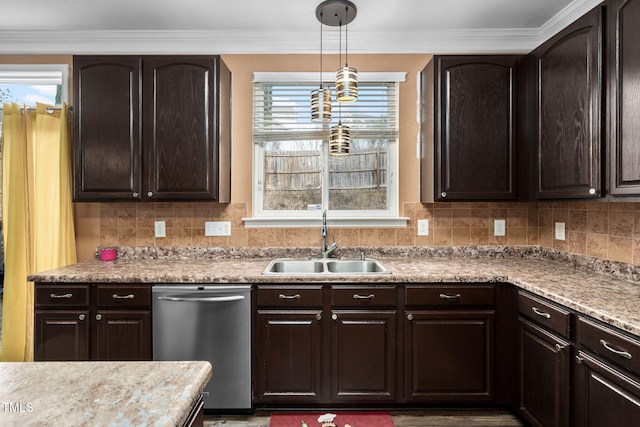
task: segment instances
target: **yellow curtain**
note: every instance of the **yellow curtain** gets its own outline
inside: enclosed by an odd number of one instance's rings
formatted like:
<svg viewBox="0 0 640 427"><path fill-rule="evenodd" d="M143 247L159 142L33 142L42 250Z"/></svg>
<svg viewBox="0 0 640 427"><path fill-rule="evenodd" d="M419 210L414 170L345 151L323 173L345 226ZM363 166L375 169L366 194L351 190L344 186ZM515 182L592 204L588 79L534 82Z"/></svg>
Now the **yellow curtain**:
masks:
<svg viewBox="0 0 640 427"><path fill-rule="evenodd" d="M33 360L33 285L26 281L27 274L76 263L75 238L71 192L71 152L67 121L68 108L65 103L59 110L43 104L37 104L34 112L15 104L3 104L3 192L2 197L5 258L5 275L2 326L2 350L0 357L1 361L24 361Z"/></svg>

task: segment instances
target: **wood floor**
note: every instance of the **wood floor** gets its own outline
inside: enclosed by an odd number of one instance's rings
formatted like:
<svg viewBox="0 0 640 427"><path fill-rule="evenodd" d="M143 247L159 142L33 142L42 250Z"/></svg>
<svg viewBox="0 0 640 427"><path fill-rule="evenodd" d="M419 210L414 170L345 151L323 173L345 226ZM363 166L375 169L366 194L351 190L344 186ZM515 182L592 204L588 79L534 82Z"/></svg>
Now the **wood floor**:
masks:
<svg viewBox="0 0 640 427"><path fill-rule="evenodd" d="M391 412L396 427L515 427L525 426L518 418L509 412L497 411L439 411L417 412ZM268 427L270 415L257 413L253 416L205 416L205 427ZM357 427L368 427L366 426L353 426Z"/></svg>

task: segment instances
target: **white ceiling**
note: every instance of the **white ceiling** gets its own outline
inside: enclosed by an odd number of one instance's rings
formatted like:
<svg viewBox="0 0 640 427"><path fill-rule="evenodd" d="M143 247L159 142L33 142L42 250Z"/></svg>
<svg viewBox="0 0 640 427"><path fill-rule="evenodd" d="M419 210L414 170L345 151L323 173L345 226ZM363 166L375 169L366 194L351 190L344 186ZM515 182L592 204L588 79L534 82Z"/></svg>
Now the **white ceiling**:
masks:
<svg viewBox="0 0 640 427"><path fill-rule="evenodd" d="M322 0L238 0L234 1L204 0L16 0L0 5L0 53L302 53L317 53L319 46L320 24L315 15L315 9ZM447 53L470 52L523 52L530 51L559 30L601 2L603 0L352 0L358 8L357 17L348 27L350 53ZM324 48L329 53L338 50L338 28L324 26Z"/></svg>

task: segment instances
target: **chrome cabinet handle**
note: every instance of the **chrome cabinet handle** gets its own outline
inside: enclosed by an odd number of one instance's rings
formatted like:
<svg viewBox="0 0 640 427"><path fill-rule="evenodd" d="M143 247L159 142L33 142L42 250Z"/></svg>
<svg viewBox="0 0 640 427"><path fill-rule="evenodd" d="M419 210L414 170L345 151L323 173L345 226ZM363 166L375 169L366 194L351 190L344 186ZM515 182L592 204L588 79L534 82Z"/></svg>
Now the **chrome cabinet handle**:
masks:
<svg viewBox="0 0 640 427"><path fill-rule="evenodd" d="M354 294L353 297L355 299L363 299L367 300L372 299L376 296L374 294L364 295Z"/></svg>
<svg viewBox="0 0 640 427"><path fill-rule="evenodd" d="M72 298L73 293L61 294L57 294L51 293L50 296L50 298L59 299L67 299Z"/></svg>
<svg viewBox="0 0 640 427"><path fill-rule="evenodd" d="M412 321L413 319L413 315L411 314L407 314L407 320Z"/></svg>
<svg viewBox="0 0 640 427"><path fill-rule="evenodd" d="M139 193L137 192L133 192L132 195L135 199L136 198L139 196Z"/></svg>
<svg viewBox="0 0 640 427"><path fill-rule="evenodd" d="M461 294L458 293L454 295L449 295L442 293L439 295L440 299L445 299L450 300L459 299L461 298Z"/></svg>
<svg viewBox="0 0 640 427"><path fill-rule="evenodd" d="M132 299L134 298L134 294L130 294L121 296L117 294L113 294L112 297L114 299Z"/></svg>
<svg viewBox="0 0 640 427"><path fill-rule="evenodd" d="M291 295L279 294L279 298L282 299L297 299L301 298L301 295L299 294Z"/></svg>
<svg viewBox="0 0 640 427"><path fill-rule="evenodd" d="M153 196L153 192L149 191L147 194L148 197L152 197Z"/></svg>
<svg viewBox="0 0 640 427"><path fill-rule="evenodd" d="M80 314L79 316L79 320L81 321L85 320L85 316L86 317L84 314Z"/></svg>
<svg viewBox="0 0 640 427"><path fill-rule="evenodd" d="M333 321L334 319L334 321L338 319L337 313L336 315L335 313L331 315L332 319Z"/></svg>
<svg viewBox="0 0 640 427"><path fill-rule="evenodd" d="M322 320L322 316L319 312L317 315L316 313L316 320L318 320L318 321Z"/></svg>
<svg viewBox="0 0 640 427"><path fill-rule="evenodd" d="M566 346L564 345L558 344L556 343L555 347L558 352L562 351Z"/></svg>
<svg viewBox="0 0 640 427"><path fill-rule="evenodd" d="M602 339L601 338L600 342L607 350L630 360L632 359L632 355L628 352L623 350L618 350L612 347L609 343Z"/></svg>
<svg viewBox="0 0 640 427"><path fill-rule="evenodd" d="M102 319L102 315L100 314L96 314L96 317L95 315L96 320L100 321Z"/></svg>
<svg viewBox="0 0 640 427"><path fill-rule="evenodd" d="M548 313L541 311L537 308L536 307L532 307L532 311L537 315L549 319L551 318L551 315Z"/></svg>
<svg viewBox="0 0 640 427"><path fill-rule="evenodd" d="M576 363L578 364L582 364L583 360L583 358L579 356L576 356Z"/></svg>

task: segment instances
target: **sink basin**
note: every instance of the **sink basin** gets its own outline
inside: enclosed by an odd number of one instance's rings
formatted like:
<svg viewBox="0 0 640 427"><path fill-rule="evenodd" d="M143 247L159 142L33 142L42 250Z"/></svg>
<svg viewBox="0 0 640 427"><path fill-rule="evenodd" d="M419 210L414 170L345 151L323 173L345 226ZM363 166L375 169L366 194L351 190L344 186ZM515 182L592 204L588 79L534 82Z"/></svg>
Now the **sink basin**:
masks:
<svg viewBox="0 0 640 427"><path fill-rule="evenodd" d="M265 271L266 272L280 274L315 274L324 272L324 263L313 260L305 259L279 259L271 262Z"/></svg>
<svg viewBox="0 0 640 427"><path fill-rule="evenodd" d="M392 273L382 265L378 260L372 259L337 259L327 258L328 259L317 258L305 259L295 258L289 259L275 259L270 262L263 272L264 275L327 275L350 274L354 275L387 274Z"/></svg>
<svg viewBox="0 0 640 427"><path fill-rule="evenodd" d="M359 273L363 274L366 273L390 273L381 263L376 260L338 260L334 261L329 261L325 264L329 273L335 273L350 274Z"/></svg>

